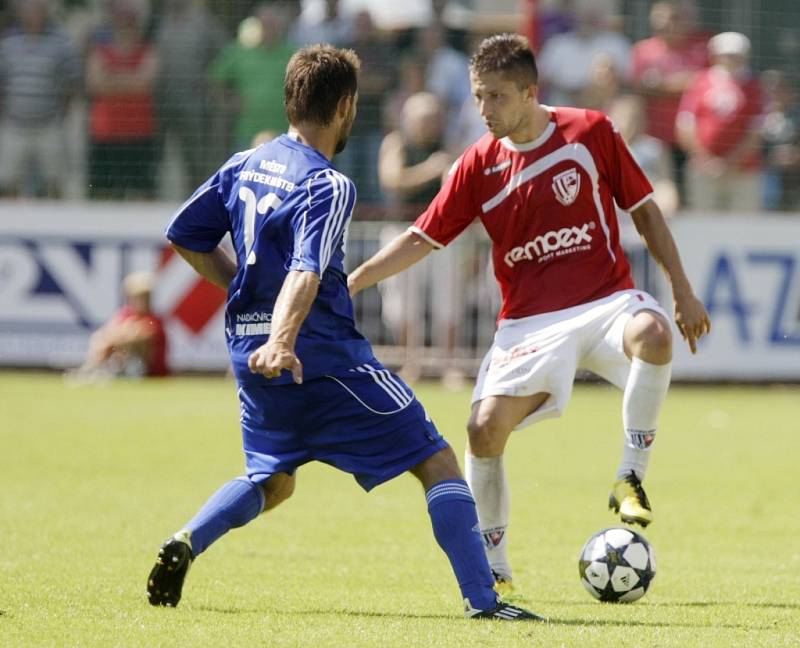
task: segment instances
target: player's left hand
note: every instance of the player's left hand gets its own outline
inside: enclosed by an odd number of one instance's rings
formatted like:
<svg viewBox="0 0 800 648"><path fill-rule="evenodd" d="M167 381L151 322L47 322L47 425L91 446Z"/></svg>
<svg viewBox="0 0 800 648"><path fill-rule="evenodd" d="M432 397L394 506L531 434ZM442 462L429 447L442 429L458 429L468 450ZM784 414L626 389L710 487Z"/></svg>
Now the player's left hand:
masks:
<svg viewBox="0 0 800 648"><path fill-rule="evenodd" d="M290 370L295 383L302 384L303 380L302 371L302 363L290 347L277 343L272 345L268 342L260 347L248 357L248 367L252 373L259 373L268 378L278 377L283 370Z"/></svg>
<svg viewBox="0 0 800 648"><path fill-rule="evenodd" d="M688 344L692 353L696 353L698 340L711 332L711 325L709 316L703 304L694 294L675 296L675 322L683 338Z"/></svg>

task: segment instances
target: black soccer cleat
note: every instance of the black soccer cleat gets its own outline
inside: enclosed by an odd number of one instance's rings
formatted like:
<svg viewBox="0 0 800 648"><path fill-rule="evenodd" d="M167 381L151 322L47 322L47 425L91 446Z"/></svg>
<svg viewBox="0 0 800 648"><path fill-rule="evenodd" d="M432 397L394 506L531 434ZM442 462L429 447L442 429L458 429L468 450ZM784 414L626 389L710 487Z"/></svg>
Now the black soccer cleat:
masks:
<svg viewBox="0 0 800 648"><path fill-rule="evenodd" d="M498 600L495 607L485 610L478 610L472 607L468 599L465 599L465 617L469 619L486 619L502 621L536 621L541 622L546 621L546 619L522 608Z"/></svg>
<svg viewBox="0 0 800 648"><path fill-rule="evenodd" d="M180 533L170 538L161 547L155 564L148 577L147 589L149 603L154 606L176 607L181 598L183 584L187 573L194 558L189 540L188 533Z"/></svg>

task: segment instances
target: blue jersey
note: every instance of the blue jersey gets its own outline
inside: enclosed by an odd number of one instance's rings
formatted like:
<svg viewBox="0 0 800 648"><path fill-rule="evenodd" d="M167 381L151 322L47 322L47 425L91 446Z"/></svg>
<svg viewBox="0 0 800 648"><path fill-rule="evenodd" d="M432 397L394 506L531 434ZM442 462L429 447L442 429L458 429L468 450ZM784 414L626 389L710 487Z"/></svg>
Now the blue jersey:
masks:
<svg viewBox="0 0 800 648"><path fill-rule="evenodd" d="M295 351L304 367L304 377L310 379L355 367L374 359L370 343L356 329L343 265L345 236L356 198L355 186L347 177L336 171L321 153L287 135L282 136L257 148L234 155L178 210L166 230L167 238L178 245L196 252L209 252L215 249L226 233L230 233L235 250L238 270L229 288L226 306L226 337L235 375L240 382L273 385L291 382L291 373L284 371L280 377L270 379L250 372L246 364L249 355L268 340L274 305L287 273L294 270L315 272L321 279L318 294L298 335Z"/></svg>

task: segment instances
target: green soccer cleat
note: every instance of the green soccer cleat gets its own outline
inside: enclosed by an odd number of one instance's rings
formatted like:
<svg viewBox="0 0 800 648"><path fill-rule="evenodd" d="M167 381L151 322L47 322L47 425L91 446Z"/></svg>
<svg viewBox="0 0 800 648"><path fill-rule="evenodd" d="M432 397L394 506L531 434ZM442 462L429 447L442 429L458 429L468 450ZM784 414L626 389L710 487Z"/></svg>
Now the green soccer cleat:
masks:
<svg viewBox="0 0 800 648"><path fill-rule="evenodd" d="M181 532L170 538L162 545L155 564L150 573L147 585L148 599L151 605L158 606L175 607L180 600L185 577L194 558L188 532Z"/></svg>
<svg viewBox="0 0 800 648"><path fill-rule="evenodd" d="M614 483L609 499L609 508L620 515L622 522L629 524L638 524L646 528L653 520L653 515L649 501L640 481L633 470L626 477Z"/></svg>

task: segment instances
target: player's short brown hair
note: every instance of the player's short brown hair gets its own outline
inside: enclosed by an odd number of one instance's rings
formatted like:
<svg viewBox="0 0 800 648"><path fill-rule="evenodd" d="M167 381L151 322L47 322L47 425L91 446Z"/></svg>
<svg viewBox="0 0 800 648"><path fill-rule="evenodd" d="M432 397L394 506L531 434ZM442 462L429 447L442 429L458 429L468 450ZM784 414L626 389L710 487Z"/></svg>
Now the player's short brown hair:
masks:
<svg viewBox="0 0 800 648"><path fill-rule="evenodd" d="M334 116L338 104L342 97L355 95L357 91L357 77L360 66L360 59L353 50L336 48L327 44L316 44L298 50L291 58L287 66L284 83L284 102L287 118L291 124L309 123L325 126L329 125Z"/></svg>
<svg viewBox="0 0 800 648"><path fill-rule="evenodd" d="M470 70L476 74L487 73L500 73L513 80L521 87L538 84L538 72L535 58L528 41L525 37L517 34L504 33L488 37L482 41L470 61Z"/></svg>

